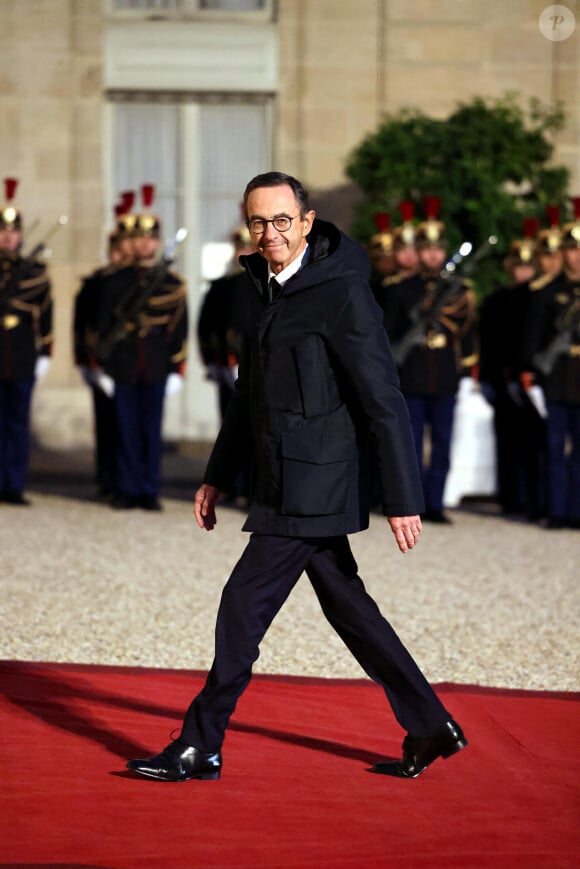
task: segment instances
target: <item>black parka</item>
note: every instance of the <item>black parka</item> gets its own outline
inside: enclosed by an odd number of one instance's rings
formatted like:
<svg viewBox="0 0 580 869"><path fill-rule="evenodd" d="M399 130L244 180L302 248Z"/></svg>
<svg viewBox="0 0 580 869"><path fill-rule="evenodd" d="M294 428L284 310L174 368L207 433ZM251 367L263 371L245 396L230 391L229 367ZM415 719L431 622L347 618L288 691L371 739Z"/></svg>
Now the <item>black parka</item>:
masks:
<svg viewBox="0 0 580 869"><path fill-rule="evenodd" d="M277 299L267 304L264 291L267 281L267 262L259 253L240 258L254 285L248 299L245 337L236 388L207 467L204 482L228 491L246 460L253 454L254 486L252 502L244 530L284 536L333 536L360 531L368 526L369 477L368 468L369 440L374 441L384 514L391 516L415 515L424 509L421 485L408 415L379 310L368 284L369 266L365 251L331 224L315 219L308 241L310 248L307 262L284 286Z"/></svg>

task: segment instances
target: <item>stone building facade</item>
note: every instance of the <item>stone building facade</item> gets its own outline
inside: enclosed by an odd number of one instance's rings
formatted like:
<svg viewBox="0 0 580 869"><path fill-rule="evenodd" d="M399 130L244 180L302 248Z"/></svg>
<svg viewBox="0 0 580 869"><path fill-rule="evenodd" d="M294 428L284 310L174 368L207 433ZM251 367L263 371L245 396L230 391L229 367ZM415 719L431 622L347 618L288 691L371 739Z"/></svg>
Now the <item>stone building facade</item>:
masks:
<svg viewBox="0 0 580 869"><path fill-rule="evenodd" d="M50 264L56 299L55 354L50 373L36 390L32 417L36 437L48 446L65 449L92 441L89 398L75 369L71 349L71 311L81 277L101 263L119 185L137 183L131 172L140 148L149 155L142 165L153 173L161 155L168 174L140 179L161 184L168 223L187 225L189 235L178 262L188 281L192 324L191 357L185 390L167 403L166 436L172 440L212 439L217 425L216 397L199 364L194 336L197 309L217 254L227 252L228 231L238 220L236 199L249 175L275 166L304 180L321 208L347 231L354 192L343 173L347 155L385 114L412 105L434 116L445 117L458 103L479 96L495 98L515 90L525 104L532 95L547 103L563 100L569 120L556 141L556 160L570 167L573 193L580 193L580 9L576 0L564 4L577 20L576 30L563 41L543 32L538 21L549 4L543 0L292 0L223 0L0 0L0 145L2 175L19 177L18 203L28 223L30 244L45 237L52 252ZM130 159L122 152L128 140L134 144ZM62 214L69 222L51 234Z"/></svg>

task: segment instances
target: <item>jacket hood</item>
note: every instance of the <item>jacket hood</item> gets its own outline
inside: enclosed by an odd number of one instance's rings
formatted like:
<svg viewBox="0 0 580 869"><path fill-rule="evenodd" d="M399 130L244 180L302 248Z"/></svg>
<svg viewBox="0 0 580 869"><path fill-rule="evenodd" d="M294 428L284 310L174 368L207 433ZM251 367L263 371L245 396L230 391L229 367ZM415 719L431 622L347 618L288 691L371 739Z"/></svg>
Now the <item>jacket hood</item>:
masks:
<svg viewBox="0 0 580 869"><path fill-rule="evenodd" d="M364 248L341 231L332 223L316 218L313 223L312 229L307 238L310 250L307 262L297 274L301 278L296 283L296 288L301 290L335 278L343 278L350 274L356 274L359 279L369 280L371 271L369 258ZM255 284L261 288L266 282L268 270L267 260L259 253L240 257L239 263L245 268ZM288 283L286 291L291 291L292 284Z"/></svg>

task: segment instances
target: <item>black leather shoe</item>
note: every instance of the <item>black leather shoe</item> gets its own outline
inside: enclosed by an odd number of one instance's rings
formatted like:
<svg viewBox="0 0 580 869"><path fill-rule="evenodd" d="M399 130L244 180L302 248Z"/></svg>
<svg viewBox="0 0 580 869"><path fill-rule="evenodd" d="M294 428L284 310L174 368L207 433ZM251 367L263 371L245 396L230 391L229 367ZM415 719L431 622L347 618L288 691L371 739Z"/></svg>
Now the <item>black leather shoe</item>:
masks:
<svg viewBox="0 0 580 869"><path fill-rule="evenodd" d="M162 506L157 496L150 494L144 494L140 496L140 505L142 509L149 511L162 511Z"/></svg>
<svg viewBox="0 0 580 869"><path fill-rule="evenodd" d="M468 743L459 725L451 719L431 736L425 737L414 737L408 734L403 741L403 758L399 761L386 761L376 763L372 768L373 772L397 777L410 778L415 778L424 772L426 768L438 758L447 758L457 753L466 747Z"/></svg>
<svg viewBox="0 0 580 869"><path fill-rule="evenodd" d="M30 506L30 501L23 496L22 492L18 491L9 490L2 492L1 499L2 501L9 504L19 506Z"/></svg>
<svg viewBox="0 0 580 869"><path fill-rule="evenodd" d="M201 751L179 739L171 743L159 754L148 759L138 759L130 760L127 764L128 769L146 777L167 781L180 782L192 779L209 780L219 780L222 762L220 752L207 753Z"/></svg>
<svg viewBox="0 0 580 869"><path fill-rule="evenodd" d="M440 524L453 524L451 519L446 516L443 512L436 510L429 510L424 513L421 518L425 521Z"/></svg>
<svg viewBox="0 0 580 869"><path fill-rule="evenodd" d="M117 510L136 509L139 505L139 499L136 497L122 493L118 493L113 499L111 503L112 508Z"/></svg>

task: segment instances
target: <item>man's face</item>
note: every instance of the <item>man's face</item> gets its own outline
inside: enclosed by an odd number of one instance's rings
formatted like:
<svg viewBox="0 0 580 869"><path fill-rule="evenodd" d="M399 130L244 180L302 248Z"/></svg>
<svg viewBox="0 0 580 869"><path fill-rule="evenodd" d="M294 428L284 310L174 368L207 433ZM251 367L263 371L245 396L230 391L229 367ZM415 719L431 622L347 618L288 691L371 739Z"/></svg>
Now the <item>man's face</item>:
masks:
<svg viewBox="0 0 580 869"><path fill-rule="evenodd" d="M556 275L562 269L562 254L559 252L552 254L540 254L538 258L540 270L542 274Z"/></svg>
<svg viewBox="0 0 580 869"><path fill-rule="evenodd" d="M397 266L405 271L415 269L418 264L418 254L414 246L410 245L405 245L396 250L395 257Z"/></svg>
<svg viewBox="0 0 580 869"><path fill-rule="evenodd" d="M10 253L12 253L16 251L21 243L22 235L19 230L4 228L0 230L0 250Z"/></svg>
<svg viewBox="0 0 580 869"><path fill-rule="evenodd" d="M576 279L580 276L580 248L576 248L566 249L564 252L564 265L566 270L570 276Z"/></svg>
<svg viewBox="0 0 580 869"><path fill-rule="evenodd" d="M522 283L531 281L535 274L535 268L533 265L526 263L518 263L513 266L512 272L514 283Z"/></svg>
<svg viewBox="0 0 580 869"><path fill-rule="evenodd" d="M157 237L143 236L136 236L133 241L133 247L136 258L140 261L147 261L155 257L160 247L160 241Z"/></svg>
<svg viewBox="0 0 580 869"><path fill-rule="evenodd" d="M300 216L300 207L290 186L286 185L257 188L249 193L246 205L247 216L250 220L258 218L268 220L282 216L293 218L290 228L282 232L275 229L272 223L267 223L263 233L252 233L253 246L268 262L274 274L278 274L300 255L306 247L306 237L310 232L315 215L314 211L307 211L304 216Z"/></svg>
<svg viewBox="0 0 580 869"><path fill-rule="evenodd" d="M438 246L430 245L430 246L423 248L419 251L419 256L422 263L428 270L433 271L440 270L445 260L446 253L444 248Z"/></svg>

